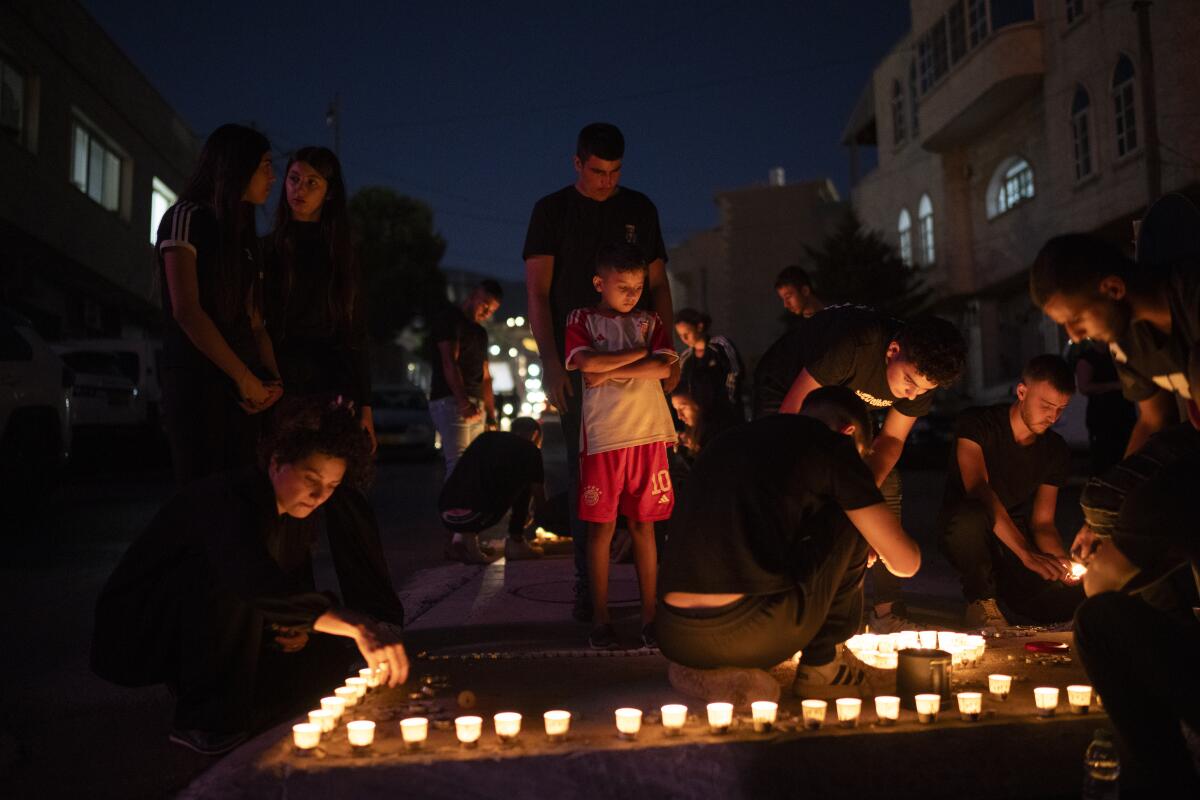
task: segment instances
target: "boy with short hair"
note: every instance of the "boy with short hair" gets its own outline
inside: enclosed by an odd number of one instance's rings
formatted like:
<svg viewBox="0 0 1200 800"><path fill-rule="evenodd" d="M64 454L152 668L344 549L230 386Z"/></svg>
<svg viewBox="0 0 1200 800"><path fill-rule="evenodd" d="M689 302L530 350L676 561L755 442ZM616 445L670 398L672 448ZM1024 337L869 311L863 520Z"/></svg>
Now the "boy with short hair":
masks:
<svg viewBox="0 0 1200 800"><path fill-rule="evenodd" d="M668 376L677 357L662 319L655 313L636 308L648 274L644 254L635 246L623 242L602 247L598 252L593 285L600 297L596 307L576 309L569 314L565 334L566 369L582 371L585 385L580 443L579 518L588 523L588 570L596 624L588 640L593 649L611 649L617 642L607 609L609 550L619 511L628 518L641 597L643 645L656 646L651 629L654 616L657 563L654 522L669 519L674 503L665 445L676 441L673 422L660 382Z"/></svg>

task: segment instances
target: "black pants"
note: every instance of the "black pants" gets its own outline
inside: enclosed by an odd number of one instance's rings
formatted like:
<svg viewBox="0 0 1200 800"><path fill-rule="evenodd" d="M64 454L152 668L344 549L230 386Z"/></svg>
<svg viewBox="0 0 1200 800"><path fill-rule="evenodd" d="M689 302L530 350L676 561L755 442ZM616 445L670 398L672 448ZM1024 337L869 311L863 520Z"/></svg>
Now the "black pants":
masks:
<svg viewBox="0 0 1200 800"><path fill-rule="evenodd" d="M1196 681L1196 665L1200 663L1200 627L1182 624L1155 610L1137 598L1112 592L1090 597L1079 609L1075 618L1075 641L1081 660L1120 737L1127 757L1127 777L1150 797L1200 797L1200 781L1180 729L1181 719L1195 731L1200 731L1200 685Z"/></svg>
<svg viewBox="0 0 1200 800"><path fill-rule="evenodd" d="M748 596L730 605L712 609L679 609L660 602L654 624L662 653L673 662L696 668L738 667L768 669L803 649L802 663L820 665L833 661L837 645L854 634L861 623L863 606L862 585L866 567L867 544L841 512L827 514L820 531L803 545L795 589L773 594Z"/></svg>
<svg viewBox="0 0 1200 800"><path fill-rule="evenodd" d="M904 580L890 573L880 558L870 570L872 586L872 605L900 601ZM898 520L902 520L902 485L899 470L894 468L885 479L880 488L887 506L894 514Z"/></svg>
<svg viewBox="0 0 1200 800"><path fill-rule="evenodd" d="M567 497L569 512L569 531L573 542L576 594L590 598L590 582L588 570L587 541L588 523L579 519L577 507L580 463L580 436L582 421L583 388L581 374L577 369L567 373L574 393L569 399L570 411L560 416L566 451L567 473Z"/></svg>
<svg viewBox="0 0 1200 800"><path fill-rule="evenodd" d="M939 541L943 552L959 574L965 599L968 603L989 598L1001 598L1014 612L1040 625L1068 621L1084 598L1082 585L1069 586L1059 581L1047 581L1025 567L1020 560L994 533L995 522L990 509L975 498L965 498L956 505L942 509L939 519Z"/></svg>
<svg viewBox="0 0 1200 800"><path fill-rule="evenodd" d="M165 418L164 423L170 448L176 483L181 486L194 480L225 470L254 464L262 415L249 415L236 403L232 383L214 368L205 367L197 371L170 368L162 370L162 387Z"/></svg>

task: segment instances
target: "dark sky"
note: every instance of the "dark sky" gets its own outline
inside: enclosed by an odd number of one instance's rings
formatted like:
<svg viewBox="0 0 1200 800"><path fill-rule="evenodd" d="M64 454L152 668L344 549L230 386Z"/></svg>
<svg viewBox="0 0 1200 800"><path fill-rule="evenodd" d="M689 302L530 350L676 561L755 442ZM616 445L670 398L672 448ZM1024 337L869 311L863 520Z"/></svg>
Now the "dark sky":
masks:
<svg viewBox="0 0 1200 800"><path fill-rule="evenodd" d="M839 134L870 71L908 26L908 3L894 0L843 3L820 0L581 2L416 2L349 0L327 2L83 0L86 7L200 136L227 121L255 122L281 154L304 144L332 144L324 113L335 91L342 97L342 158L351 188L380 183L429 202L449 247L443 264L517 279L523 275L520 253L529 212L535 199L572 182L573 139L581 125L601 119L619 124L628 141L621 183L644 191L657 203L668 245L715 224L714 191L765 182L769 167L785 166L789 181L829 176L845 194L847 165Z"/></svg>

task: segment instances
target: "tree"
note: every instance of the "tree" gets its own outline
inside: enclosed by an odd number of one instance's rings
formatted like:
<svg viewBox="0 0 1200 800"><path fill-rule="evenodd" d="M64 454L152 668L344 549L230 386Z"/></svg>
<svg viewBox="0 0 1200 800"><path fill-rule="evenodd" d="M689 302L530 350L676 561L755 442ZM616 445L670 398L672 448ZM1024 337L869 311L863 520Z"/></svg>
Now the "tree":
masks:
<svg viewBox="0 0 1200 800"><path fill-rule="evenodd" d="M851 303L865 305L902 319L926 310L932 294L919 274L917 266L905 264L895 249L885 241L878 231L864 229L856 214L851 210L822 244L821 249L805 248L809 257L815 265L813 278L818 293L824 301L834 303Z"/></svg>
<svg viewBox="0 0 1200 800"><path fill-rule="evenodd" d="M428 318L432 309L445 298L445 279L438 266L446 248L446 241L434 230L432 209L419 200L402 195L387 187L366 187L357 192L349 201L349 211L355 231L355 249L362 276L362 288L366 293L371 337L378 341L390 341L417 316Z"/></svg>

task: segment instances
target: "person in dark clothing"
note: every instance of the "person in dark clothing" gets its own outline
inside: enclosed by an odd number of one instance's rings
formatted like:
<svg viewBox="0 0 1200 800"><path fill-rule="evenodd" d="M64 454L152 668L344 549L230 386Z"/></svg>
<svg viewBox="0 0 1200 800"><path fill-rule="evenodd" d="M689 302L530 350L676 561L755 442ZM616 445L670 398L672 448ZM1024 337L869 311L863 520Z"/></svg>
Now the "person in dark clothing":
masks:
<svg viewBox="0 0 1200 800"><path fill-rule="evenodd" d="M675 331L687 349L680 356L680 385L689 387L691 394L711 398L712 403L720 402L723 394L733 415L738 419L744 419L743 388L744 365L736 348L725 336L712 336L710 315L690 308L683 308L676 313Z"/></svg>
<svg viewBox="0 0 1200 800"><path fill-rule="evenodd" d="M773 415L718 435L699 456L686 489L680 493L663 554L657 632L661 651L670 660L669 679L679 691L713 700L745 701L777 698L780 687L765 670L803 650L793 691L803 697L855 696L871 688L863 667L841 644L859 628L862 611L862 584L870 546L895 573L909 577L920 567L920 550L885 504L862 455L869 452L871 424L863 403L844 387L825 387L810 393L800 415Z"/></svg>
<svg viewBox="0 0 1200 800"><path fill-rule="evenodd" d="M1121 460L1137 419L1136 407L1123 396L1121 382L1111 355L1104 346L1091 340L1085 340L1072 347L1072 355L1075 360L1075 377L1078 391L1087 398L1085 421L1089 437L1089 452L1091 459L1091 475L1102 474Z"/></svg>
<svg viewBox="0 0 1200 800"><path fill-rule="evenodd" d="M409 666L402 642L403 609L392 587L376 530L360 536L361 526L330 526L329 543L343 598L316 588L311 557L316 536L313 514L344 481L361 484L370 471L369 444L352 412L343 405L326 406L298 399L282 410L273 437L263 443L263 464L220 473L186 486L158 512L143 534L131 545L101 591L96 608L91 660L93 672L125 687L165 683L177 697L171 741L212 756L232 749L253 730L270 724L280 715L312 708L331 685L340 682L359 655L372 668L385 668L390 686L405 682Z"/></svg>
<svg viewBox="0 0 1200 800"><path fill-rule="evenodd" d="M260 424L258 415L283 395L273 349L263 321L262 267L253 219L253 206L265 203L274 179L269 142L260 132L231 123L217 128L206 141L197 167L178 201L166 211L158 228L156 246L166 325L161 375L166 429L177 483L181 484L229 468L253 463Z"/></svg>
<svg viewBox="0 0 1200 800"><path fill-rule="evenodd" d="M511 512L504 552L506 560L537 558L542 555L541 549L529 543L523 535L530 522L545 507L541 427L537 421L527 416L514 419L509 432L491 431L483 433L467 448L454 472L443 486L437 505L443 523L450 532L462 536L462 544L453 547L455 559L470 563L489 563L497 557L483 551L478 541L479 533L498 524L506 512Z"/></svg>
<svg viewBox="0 0 1200 800"><path fill-rule="evenodd" d="M597 254L602 246L622 241L639 247L648 266L646 289L638 306L655 311L669 332L673 325L671 294L665 267L667 256L656 207L646 195L619 185L625 141L618 127L607 123L592 123L579 132L574 159L576 182L538 200L532 211L523 250L525 263L530 323L542 363L545 392L561 416L568 468L568 493L576 575L574 618L589 623L593 617L587 562L587 526L578 517L578 471L583 390L579 371L566 371L564 345L568 314L575 309L595 305L596 293L593 283ZM664 390L670 392L679 381L678 367L673 364L671 376L664 381Z"/></svg>
<svg viewBox="0 0 1200 800"><path fill-rule="evenodd" d="M1013 403L967 409L959 414L938 528L941 548L959 574L967 607L964 624L969 628L1003 629L1010 625L996 603L1001 598L1013 611L1040 624L1069 621L1084 596L1077 580L1071 576L1068 554L1054 520L1059 489L1067 482L1071 455L1064 439L1050 429L1068 405L1074 390L1073 374L1063 358L1048 354L1034 357L1023 370Z"/></svg>
<svg viewBox="0 0 1200 800"><path fill-rule="evenodd" d="M671 395L671 403L676 416L684 427L679 436L679 448L686 454L689 461L694 459L718 434L742 422L728 403L721 389L704 380L695 385L682 381Z"/></svg>
<svg viewBox="0 0 1200 800"><path fill-rule="evenodd" d="M342 396L352 401L374 449L376 445L372 417L366 299L354 259L345 184L338 158L325 147L303 147L291 154L285 172L283 196L277 208L273 233L264 238L266 319L283 385L290 395Z"/></svg>
<svg viewBox="0 0 1200 800"><path fill-rule="evenodd" d="M811 279L806 271L798 265L789 265L780 271L775 281L774 288L786 312L800 318L807 318L825 308L825 303L816 295Z"/></svg>

